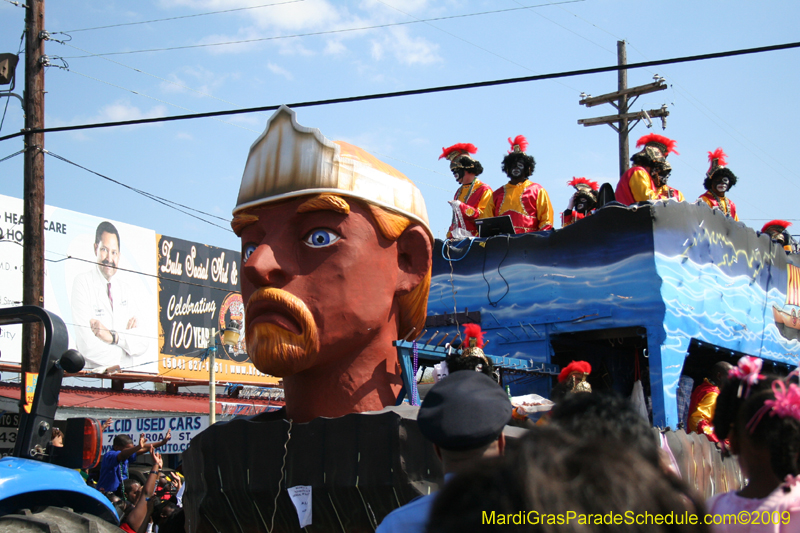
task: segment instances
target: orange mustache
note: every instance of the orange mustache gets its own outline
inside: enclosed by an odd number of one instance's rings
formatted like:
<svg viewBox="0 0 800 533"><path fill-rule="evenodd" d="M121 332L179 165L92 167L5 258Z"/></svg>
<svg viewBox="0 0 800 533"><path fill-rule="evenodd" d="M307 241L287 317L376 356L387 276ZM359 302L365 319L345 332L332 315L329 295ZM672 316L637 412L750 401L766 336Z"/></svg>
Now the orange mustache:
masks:
<svg viewBox="0 0 800 533"><path fill-rule="evenodd" d="M270 288L260 288L249 297L245 312L246 336L248 343L248 356L259 371L278 377L286 377L302 371L315 364L319 351L318 329L310 311L302 300L283 290ZM273 315L275 320L257 320L264 315ZM298 330L297 332L289 330L286 326Z"/></svg>

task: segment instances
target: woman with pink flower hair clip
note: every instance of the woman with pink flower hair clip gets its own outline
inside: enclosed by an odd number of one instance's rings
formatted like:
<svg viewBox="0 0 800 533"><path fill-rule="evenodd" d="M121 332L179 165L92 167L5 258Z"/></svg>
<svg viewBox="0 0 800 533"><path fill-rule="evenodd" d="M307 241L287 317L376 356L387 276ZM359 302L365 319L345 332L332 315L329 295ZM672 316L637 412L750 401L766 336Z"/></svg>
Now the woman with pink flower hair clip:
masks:
<svg viewBox="0 0 800 533"><path fill-rule="evenodd" d="M729 438L732 453L736 455L748 483L743 489L716 495L707 502L711 515L737 515L738 523L712 526L714 532L738 533L757 532L786 533L800 531L800 467L800 387L790 379L783 379L762 374L760 364L755 364L754 358L743 358L739 365L731 370L729 380L719 395L714 421L717 434L721 439Z"/></svg>

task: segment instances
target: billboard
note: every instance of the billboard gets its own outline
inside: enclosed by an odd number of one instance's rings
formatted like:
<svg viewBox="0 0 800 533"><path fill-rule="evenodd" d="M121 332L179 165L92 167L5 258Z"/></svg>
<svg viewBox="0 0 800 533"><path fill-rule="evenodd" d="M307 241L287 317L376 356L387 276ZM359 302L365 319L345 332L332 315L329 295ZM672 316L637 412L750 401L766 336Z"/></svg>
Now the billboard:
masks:
<svg viewBox="0 0 800 533"><path fill-rule="evenodd" d="M206 354L208 348L218 342L222 344L221 333L230 321L238 321L242 333L236 346L219 345L216 352L216 380L226 381L275 384L279 380L258 371L250 361L246 351L246 342L244 332L244 307L240 291L240 253L166 236L158 235L158 248L160 365L159 372L163 375L196 379L208 378L209 369Z"/></svg>
<svg viewBox="0 0 800 533"><path fill-rule="evenodd" d="M79 350L86 359L86 369L101 370L106 367L118 365L124 370L152 373L157 371L158 349L158 329L154 310L157 304L155 231L50 206L45 206L45 266L44 307L62 318L69 330L70 347ZM0 195L2 263L0 270L0 304L4 306L22 305L23 200ZM19 363L21 359L21 326L3 328L0 351L3 362Z"/></svg>
<svg viewBox="0 0 800 533"><path fill-rule="evenodd" d="M117 364L122 371L147 373L202 380L208 378L208 360L200 360L231 319L243 321L244 308L240 292L240 253L157 234L152 230L45 205L45 274L44 307L62 318L69 330L70 346L85 355L87 370L101 371ZM22 305L23 201L0 194L0 307ZM217 349L216 380L239 383L276 384L278 379L258 372L248 359L243 327L238 346ZM9 326L0 330L0 362L21 363L21 326Z"/></svg>

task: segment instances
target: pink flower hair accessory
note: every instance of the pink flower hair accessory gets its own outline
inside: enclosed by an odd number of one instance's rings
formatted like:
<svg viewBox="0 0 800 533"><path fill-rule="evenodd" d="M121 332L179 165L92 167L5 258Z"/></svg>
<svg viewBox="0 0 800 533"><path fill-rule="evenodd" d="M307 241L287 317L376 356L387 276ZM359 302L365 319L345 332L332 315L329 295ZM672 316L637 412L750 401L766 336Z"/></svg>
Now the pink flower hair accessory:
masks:
<svg viewBox="0 0 800 533"><path fill-rule="evenodd" d="M745 427L752 435L765 414L769 412L771 416L777 416L781 418L785 418L790 417L800 421L800 386L791 383L787 388L784 380L777 380L772 383L772 388L775 399L765 401L763 406L759 409Z"/></svg>
<svg viewBox="0 0 800 533"><path fill-rule="evenodd" d="M764 375L760 374L763 362L760 358L749 356L743 356L738 362L737 366L730 369L728 373L729 378L738 378L742 383L739 389L737 396L742 397L742 385L746 384L745 397L749 396L750 390L752 386L757 384L759 380L764 379Z"/></svg>

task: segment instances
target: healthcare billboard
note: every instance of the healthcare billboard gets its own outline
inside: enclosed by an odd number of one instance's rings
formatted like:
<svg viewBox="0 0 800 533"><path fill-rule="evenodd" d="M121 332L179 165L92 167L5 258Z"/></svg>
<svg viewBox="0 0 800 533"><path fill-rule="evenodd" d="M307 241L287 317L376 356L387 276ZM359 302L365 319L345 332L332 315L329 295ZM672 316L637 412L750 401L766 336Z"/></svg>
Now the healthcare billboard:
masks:
<svg viewBox="0 0 800 533"><path fill-rule="evenodd" d="M100 371L104 368L117 365L124 371L157 373L158 348L156 260L154 231L51 206L44 206L45 232L44 238L45 264L44 307L61 317L68 328L71 347L81 352L86 360L85 369ZM0 243L0 304L4 307L22 305L23 236L23 200L0 195L1 230ZM21 359L21 326L3 327L0 339L0 352L3 362L19 363Z"/></svg>
<svg viewBox="0 0 800 533"><path fill-rule="evenodd" d="M45 205L45 272L44 307L62 318L69 329L70 347L82 352L86 360L85 369L100 372L109 367L119 366L122 371L166 375L171 377L207 380L209 375L207 350L232 319L242 323L242 334L237 346L221 346L217 351L216 380L247 384L276 384L278 379L258 372L247 357L243 323L244 308L240 292L240 253L157 234L152 230ZM16 198L0 195L0 307L22 305L23 264L23 201ZM21 363L21 326L11 326L0 329L0 362Z"/></svg>
<svg viewBox="0 0 800 533"><path fill-rule="evenodd" d="M208 348L219 341L220 345L216 351L216 379L222 381L276 384L278 379L259 372L250 361L247 354L244 327L244 307L240 291L240 252L218 248L159 234L158 247L160 355L159 372L163 375L196 379L208 378ZM240 338L235 346L223 345L221 333L232 320L240 325Z"/></svg>

